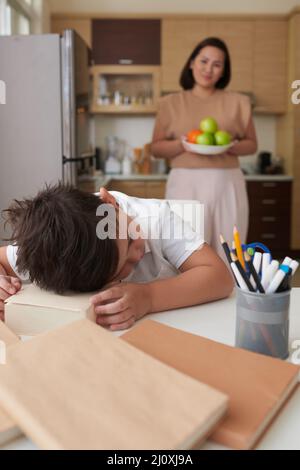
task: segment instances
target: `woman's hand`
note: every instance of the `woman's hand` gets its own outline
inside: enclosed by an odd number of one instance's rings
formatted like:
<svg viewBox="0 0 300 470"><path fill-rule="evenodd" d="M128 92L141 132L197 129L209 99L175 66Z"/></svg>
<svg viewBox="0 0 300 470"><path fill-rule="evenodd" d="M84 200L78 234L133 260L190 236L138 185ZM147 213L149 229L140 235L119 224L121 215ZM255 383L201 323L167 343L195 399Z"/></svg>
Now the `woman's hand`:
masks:
<svg viewBox="0 0 300 470"><path fill-rule="evenodd" d="M95 295L91 298L91 302L94 306L94 310L96 315L96 321L98 324L111 330L121 330L129 328L135 323L135 321L141 318L151 311L151 299L150 290L146 284L124 283L120 282L112 284L111 286Z"/></svg>
<svg viewBox="0 0 300 470"><path fill-rule="evenodd" d="M1 275L0 276L0 320L4 321L4 301L11 296L17 293L20 289L22 284L20 280L18 278L9 276Z"/></svg>

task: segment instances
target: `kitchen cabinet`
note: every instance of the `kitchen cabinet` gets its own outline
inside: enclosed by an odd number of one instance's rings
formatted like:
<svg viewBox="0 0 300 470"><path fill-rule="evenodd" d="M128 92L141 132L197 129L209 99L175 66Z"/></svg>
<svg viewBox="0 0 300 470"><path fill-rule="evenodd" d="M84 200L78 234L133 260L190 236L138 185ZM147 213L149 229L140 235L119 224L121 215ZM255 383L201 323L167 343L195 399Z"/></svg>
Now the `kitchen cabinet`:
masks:
<svg viewBox="0 0 300 470"><path fill-rule="evenodd" d="M119 191L131 196L143 198L151 198L164 199L165 195L166 182L164 181L147 180L147 181L121 180L123 181L112 179L108 185L107 189L114 191Z"/></svg>
<svg viewBox="0 0 300 470"><path fill-rule="evenodd" d="M251 92L253 89L253 54L254 22L250 20L241 20L202 19L166 19L162 21L162 90L166 92L180 90L179 81L180 74L184 65L195 46L203 39L209 36L219 37L225 41L229 48L232 61L232 80L229 87L231 90Z"/></svg>
<svg viewBox="0 0 300 470"><path fill-rule="evenodd" d="M258 112L283 113L287 111L288 95L287 73L288 63L288 24L286 20L255 20L253 75L253 91L256 98Z"/></svg>
<svg viewBox="0 0 300 470"><path fill-rule="evenodd" d="M181 89L179 83L180 74L186 62L194 47L204 38L208 35L208 24L207 20L201 19L162 19L162 91L165 92L177 91Z"/></svg>
<svg viewBox="0 0 300 470"><path fill-rule="evenodd" d="M51 32L54 33L61 34L64 29L74 29L84 40L89 47L91 47L91 20L87 18L77 18L59 17L57 18L52 16L51 21Z"/></svg>
<svg viewBox="0 0 300 470"><path fill-rule="evenodd" d="M253 56L254 52L253 48L254 32L254 22L250 20L218 20L208 20L208 36L218 37L224 41L228 47L231 59L232 75L230 83L228 87L229 90L247 92L252 92L253 88Z"/></svg>
<svg viewBox="0 0 300 470"><path fill-rule="evenodd" d="M248 242L261 242L267 245L272 252L280 252L284 254L288 252L290 248L291 226L291 202L292 182L288 181L283 182L279 181L269 181L247 181L247 187L250 209L249 223Z"/></svg>
<svg viewBox="0 0 300 470"><path fill-rule="evenodd" d="M92 46L94 63L107 65L111 64L132 65L160 65L160 19L92 19Z"/></svg>
<svg viewBox="0 0 300 470"><path fill-rule="evenodd" d="M200 17L195 19L179 19L167 18L162 20L162 92L172 92L180 90L179 80L181 71L187 59L195 46L204 38L210 36L217 36L224 40L228 46L232 64L232 79L227 89L235 91L252 93L257 101L254 111L258 113L275 114L285 113L287 105L287 65L288 53L287 49L288 33L288 22L284 19L267 18L262 20L251 18L247 19L243 18L225 19Z"/></svg>
<svg viewBox="0 0 300 470"><path fill-rule="evenodd" d="M124 66L102 65L104 66L92 66L91 71L92 79L93 83L92 88L92 100L90 109L92 113L125 114L136 113L143 114L152 114L156 112L157 104L160 94L160 67L150 66L138 66L134 65Z"/></svg>

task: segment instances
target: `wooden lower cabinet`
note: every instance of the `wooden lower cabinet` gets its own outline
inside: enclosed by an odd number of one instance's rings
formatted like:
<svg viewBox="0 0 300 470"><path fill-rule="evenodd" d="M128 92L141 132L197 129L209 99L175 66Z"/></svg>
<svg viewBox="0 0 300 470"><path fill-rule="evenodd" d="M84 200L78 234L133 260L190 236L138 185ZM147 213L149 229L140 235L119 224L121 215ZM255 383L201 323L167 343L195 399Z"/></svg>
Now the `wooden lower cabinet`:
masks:
<svg viewBox="0 0 300 470"><path fill-rule="evenodd" d="M264 181L260 182L256 181L247 181L247 187L250 211L249 220L248 243L255 242L263 242L273 252L282 253L283 257L290 249L291 227L291 199L292 183L289 181L285 182L269 181Z"/></svg>
<svg viewBox="0 0 300 470"><path fill-rule="evenodd" d="M110 191L119 191L124 193L130 196L144 198L154 198L163 199L165 196L165 188L166 184L165 181L138 181L122 180L124 181L117 180L113 180L108 184L107 189Z"/></svg>

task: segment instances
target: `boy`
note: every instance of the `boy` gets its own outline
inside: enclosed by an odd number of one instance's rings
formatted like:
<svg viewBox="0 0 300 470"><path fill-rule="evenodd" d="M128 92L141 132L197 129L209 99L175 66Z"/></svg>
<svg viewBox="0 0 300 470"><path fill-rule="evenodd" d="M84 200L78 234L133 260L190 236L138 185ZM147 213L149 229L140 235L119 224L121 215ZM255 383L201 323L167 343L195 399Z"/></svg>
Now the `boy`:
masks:
<svg viewBox="0 0 300 470"><path fill-rule="evenodd" d="M167 201L140 199L129 197L121 193L110 193L102 187L100 191L100 197L60 184L46 189L33 198L15 202L6 212L13 231L11 240L14 244L0 249L0 315L4 317L3 301L21 288L21 280L30 280L43 288L62 293L67 290L86 291L103 290L91 298L97 317L97 323L112 330L127 329L138 319L149 313L189 306L223 298L229 295L233 287L232 277L224 263L190 226L172 212ZM167 225L178 226L182 222L184 226L184 238L177 239L173 232L169 238L164 236ZM149 219L157 233L152 239L145 236ZM188 250L186 243L187 237L189 241Z"/></svg>

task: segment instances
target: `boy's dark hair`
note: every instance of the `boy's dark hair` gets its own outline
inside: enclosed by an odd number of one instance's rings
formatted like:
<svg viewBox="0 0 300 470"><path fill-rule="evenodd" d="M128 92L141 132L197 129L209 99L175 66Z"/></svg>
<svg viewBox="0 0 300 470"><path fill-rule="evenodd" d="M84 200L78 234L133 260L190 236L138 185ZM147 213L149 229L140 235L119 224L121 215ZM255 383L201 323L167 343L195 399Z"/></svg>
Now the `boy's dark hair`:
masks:
<svg viewBox="0 0 300 470"><path fill-rule="evenodd" d="M11 224L13 231L10 241L18 246L17 257L17 268L20 273L29 272L30 280L42 288L52 290L58 293L63 293L68 290L87 292L101 289L111 278L115 273L117 267L119 256L116 240L109 238L99 239L96 234L96 227L101 218L95 214L98 206L103 203L97 196L79 190L72 187L60 184L53 186L47 186L32 199L16 200L6 212L7 221Z"/></svg>
<svg viewBox="0 0 300 470"><path fill-rule="evenodd" d="M218 38L214 37L209 37L200 42L195 48L189 57L182 70L179 81L180 85L184 90L188 90L194 87L195 82L192 71L190 67L191 63L195 58L199 54L200 50L207 46L212 46L217 48L223 51L225 56L223 76L219 79L215 86L215 87L219 89L223 89L229 84L231 77L231 64L229 52L225 42Z"/></svg>

